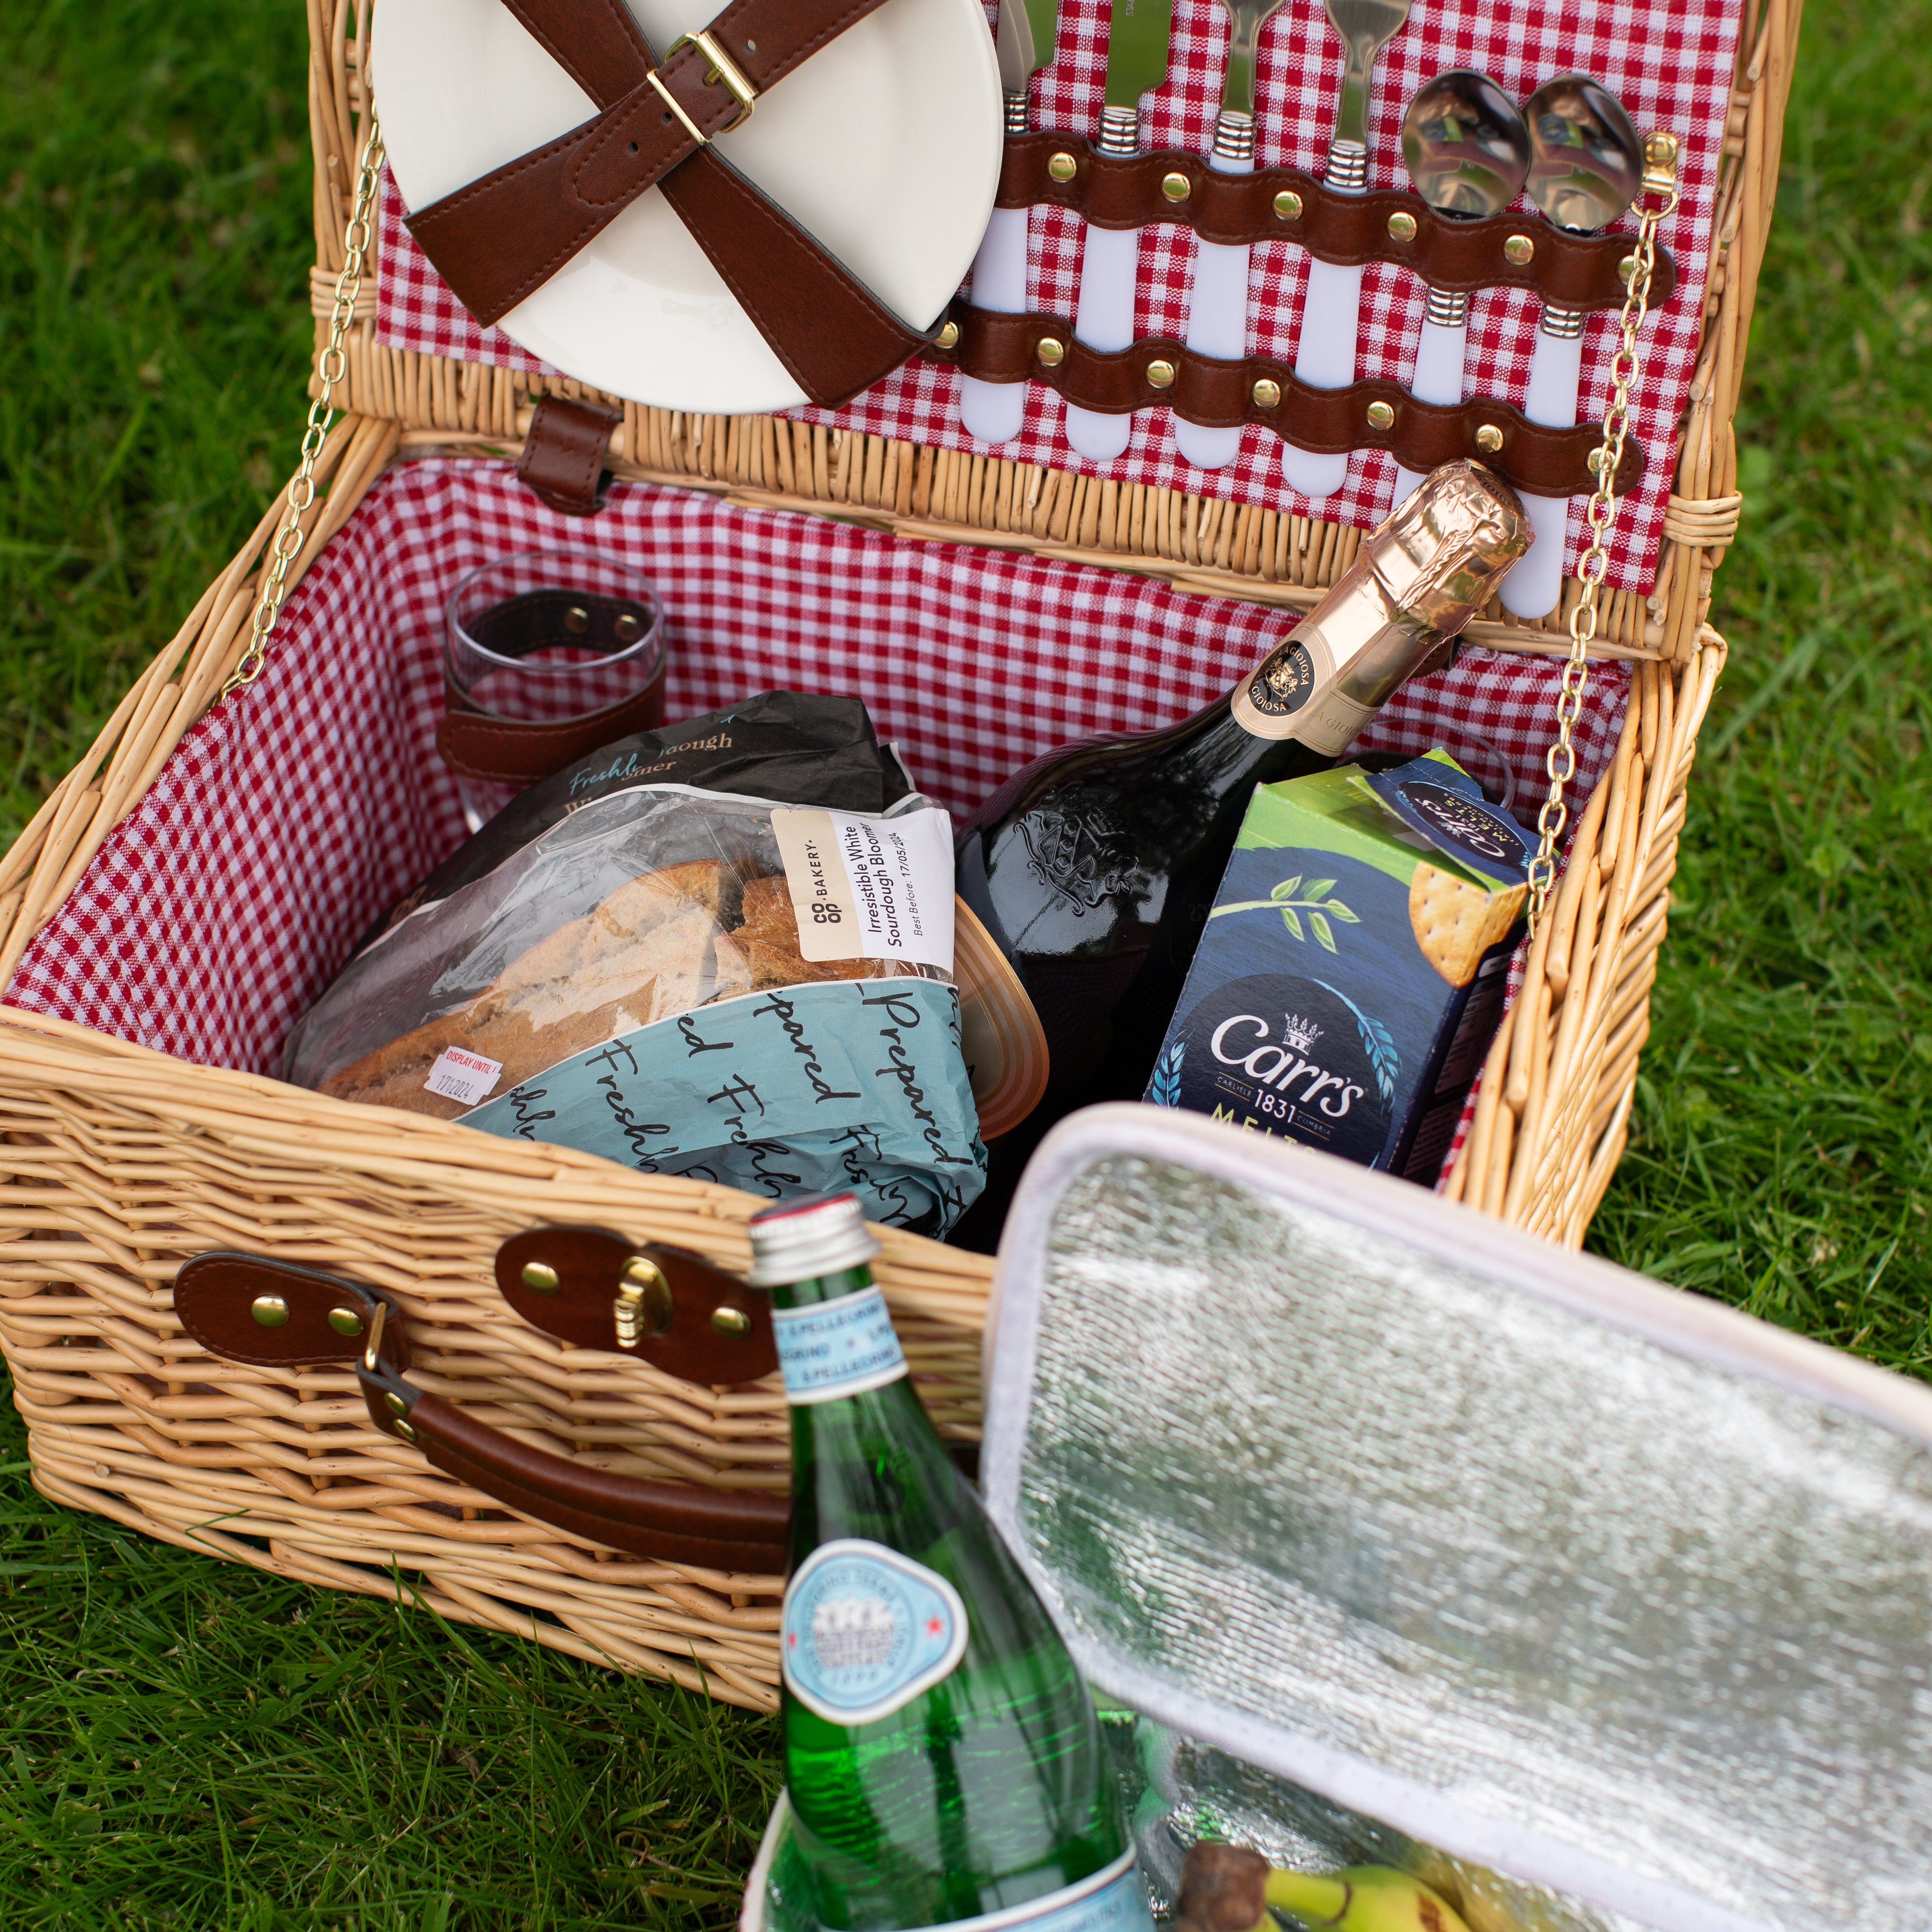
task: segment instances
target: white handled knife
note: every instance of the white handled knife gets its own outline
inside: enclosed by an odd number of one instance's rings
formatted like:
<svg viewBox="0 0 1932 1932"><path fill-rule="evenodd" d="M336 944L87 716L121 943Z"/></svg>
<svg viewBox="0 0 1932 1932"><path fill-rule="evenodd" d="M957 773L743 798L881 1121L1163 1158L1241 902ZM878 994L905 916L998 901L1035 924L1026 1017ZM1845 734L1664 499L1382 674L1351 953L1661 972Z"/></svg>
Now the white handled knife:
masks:
<svg viewBox="0 0 1932 1932"><path fill-rule="evenodd" d="M1162 84L1167 76L1173 0L1112 0L1102 110L1097 148L1104 154L1131 156L1139 150L1139 98ZM1086 230L1075 331L1077 339L1097 350L1116 351L1132 346L1139 231L1102 230L1089 225ZM1132 412L1110 415L1069 406L1065 411L1066 440L1076 452L1094 461L1110 461L1124 452L1132 433Z"/></svg>
<svg viewBox="0 0 1932 1932"><path fill-rule="evenodd" d="M1009 138L1024 134L1029 129L1028 89L1032 76L1050 64L1054 55L1058 0L1002 0L995 44L1005 102L1005 133ZM970 299L980 308L1004 314L1024 314L1028 308L1029 210L1023 207L993 209L973 268ZM1027 389L1024 382L996 385L967 375L962 377L961 422L970 435L990 443L1004 442L1018 434L1024 421Z"/></svg>

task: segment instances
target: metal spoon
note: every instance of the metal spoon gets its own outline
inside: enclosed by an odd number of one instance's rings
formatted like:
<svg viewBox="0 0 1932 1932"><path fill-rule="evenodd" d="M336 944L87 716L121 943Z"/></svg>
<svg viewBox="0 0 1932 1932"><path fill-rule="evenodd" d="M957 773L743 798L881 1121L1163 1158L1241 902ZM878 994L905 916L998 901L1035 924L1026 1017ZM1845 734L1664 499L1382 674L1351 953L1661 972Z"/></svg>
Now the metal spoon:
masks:
<svg viewBox="0 0 1932 1932"><path fill-rule="evenodd" d="M1246 353L1248 280L1250 250L1247 245L1211 244L1196 239L1186 338L1188 347L1198 353L1220 359L1238 359ZM1210 166L1218 172L1249 174L1254 167L1256 76L1259 32L1282 0L1223 0L1230 17L1231 36ZM1222 467L1238 454L1244 433L1240 427L1216 428L1197 424L1177 415L1173 425L1177 446L1187 461L1204 470Z"/></svg>
<svg viewBox="0 0 1932 1932"><path fill-rule="evenodd" d="M1595 232L1618 219L1639 191L1642 179L1642 143L1628 116L1613 93L1587 76L1570 74L1546 82L1523 105L1532 147L1528 194L1551 224L1573 233ZM1584 314L1547 305L1544 308L1533 352L1525 413L1532 422L1565 429L1576 424ZM1534 619L1547 614L1559 601L1569 500L1525 494L1522 500L1534 534L1531 550L1505 579L1500 593L1504 607L1516 616Z"/></svg>
<svg viewBox="0 0 1932 1932"><path fill-rule="evenodd" d="M1359 195L1366 191L1368 104L1374 62L1381 49L1406 22L1410 0L1325 0L1329 20L1348 52L1324 179L1330 192ZM1310 261L1298 341L1295 373L1299 380L1318 388L1344 388L1354 380L1359 335L1361 268L1317 260ZM1348 455L1309 452L1285 441L1282 446L1282 473L1292 487L1311 499L1323 499L1340 488L1347 472Z"/></svg>
<svg viewBox="0 0 1932 1932"><path fill-rule="evenodd" d="M1501 212L1522 192L1532 160L1530 137L1515 105L1495 82L1475 70L1458 69L1437 76L1415 94L1404 118L1401 138L1406 163L1418 194L1442 215L1456 220L1478 219ZM1454 404L1462 400L1467 335L1467 296L1430 288L1410 388L1418 400ZM1398 467L1391 504L1402 502L1422 480L1420 473Z"/></svg>

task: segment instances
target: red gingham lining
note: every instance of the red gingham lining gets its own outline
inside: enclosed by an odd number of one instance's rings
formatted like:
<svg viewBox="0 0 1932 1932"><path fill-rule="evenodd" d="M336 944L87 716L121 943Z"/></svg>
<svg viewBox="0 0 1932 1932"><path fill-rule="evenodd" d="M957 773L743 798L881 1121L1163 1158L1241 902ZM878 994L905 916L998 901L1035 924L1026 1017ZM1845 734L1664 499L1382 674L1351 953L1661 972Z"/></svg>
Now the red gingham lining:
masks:
<svg viewBox="0 0 1932 1932"><path fill-rule="evenodd" d="M592 525L546 510L502 464L437 459L400 465L384 477L291 596L262 676L190 730L134 812L104 844L74 892L26 951L6 1000L200 1064L272 1072L288 1028L330 981L368 925L463 838L454 783L435 755L442 607L457 578L489 558L522 549L595 546L647 574L668 608L670 716L688 716L775 686L859 694L925 789L956 812L968 808L1018 765L1070 737L1153 729L1211 701L1292 625L1291 614L1179 592L1154 580L974 546L914 543L815 517L742 508L696 492L622 484ZM1398 693L1363 745L1420 752L1442 742L1493 781L1498 752L1515 765L1525 818L1549 737L1558 664L1473 650L1456 668ZM1579 799L1605 769L1620 722L1628 679L1613 665L1593 674L1577 736Z"/></svg>
<svg viewBox="0 0 1932 1932"><path fill-rule="evenodd" d="M1406 186L1399 130L1406 102L1425 80L1452 66L1480 67L1519 100L1558 72L1580 70L1616 92L1642 132L1668 128L1683 137L1682 204L1661 235L1676 259L1679 285L1667 309L1646 326L1633 429L1648 459L1646 486L1620 509L1607 580L1612 587L1647 592L1654 579L1679 419L1693 373L1740 12L1735 0L1500 0L1480 7L1416 0L1407 22L1378 60L1372 89L1370 187ZM1282 482L1274 434L1251 427L1235 463L1215 473L1192 470L1174 448L1164 409L1140 412L1128 451L1111 466L1088 464L1064 442L1058 398L1034 385L1022 435L998 453L1030 463L1198 492L1371 527L1386 512L1395 466L1382 453L1358 452L1342 491L1312 507ZM1342 65L1339 41L1313 0L1295 0L1263 28L1258 68L1258 165L1321 167ZM478 331L401 226L400 201L385 177L377 332L395 346L541 373L547 367L495 330ZM1228 30L1217 0L1175 0L1169 78L1143 105L1142 136L1150 146L1210 148ZM837 412L803 408L788 413L874 434L955 448L976 448L956 421L957 379L950 370L916 360ZM1095 132L1104 73L1108 0L1062 0L1056 61L1032 88L1034 125ZM1527 292L1492 290L1471 298L1468 392L1523 402L1538 308ZM1364 272L1360 376L1408 377L1424 310L1422 286L1407 270L1372 264ZM1250 350L1289 358L1295 344L1306 255L1286 241L1258 245L1250 266ZM1184 229L1145 230L1141 244L1138 334L1184 334L1192 244ZM1077 301L1082 225L1065 211L1036 208L1030 219L1031 298L1034 308L1071 316ZM1581 420L1599 418L1606 406L1616 318L1600 314L1586 324ZM1565 568L1574 566L1583 520L1572 506ZM1541 223L1532 210L1523 219L1532 237Z"/></svg>

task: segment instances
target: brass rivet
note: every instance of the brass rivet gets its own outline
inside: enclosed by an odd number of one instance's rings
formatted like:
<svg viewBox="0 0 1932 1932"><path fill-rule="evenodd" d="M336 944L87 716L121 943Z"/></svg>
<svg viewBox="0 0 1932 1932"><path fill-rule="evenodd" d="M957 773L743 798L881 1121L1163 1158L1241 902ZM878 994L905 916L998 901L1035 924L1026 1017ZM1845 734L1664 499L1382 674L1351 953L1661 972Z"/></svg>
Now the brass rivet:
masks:
<svg viewBox="0 0 1932 1932"><path fill-rule="evenodd" d="M290 1318L290 1308L284 1298L274 1294L263 1294L255 1298L251 1304L250 1314L258 1324L266 1328L277 1328L286 1323Z"/></svg>
<svg viewBox="0 0 1932 1932"><path fill-rule="evenodd" d="M1620 281L1628 285L1636 273L1639 267L1638 258L1634 253L1621 258L1617 266L1617 272Z"/></svg>
<svg viewBox="0 0 1932 1932"><path fill-rule="evenodd" d="M1298 220L1302 214L1304 206L1302 196L1294 191L1284 190L1274 197L1273 207L1276 217L1286 220Z"/></svg>
<svg viewBox="0 0 1932 1932"><path fill-rule="evenodd" d="M1366 412L1366 420L1370 427L1379 430L1385 430L1392 426L1395 418L1395 412L1393 406L1385 401L1376 400L1370 404Z"/></svg>
<svg viewBox="0 0 1932 1932"><path fill-rule="evenodd" d="M1676 136L1670 132L1660 130L1652 134L1645 140L1643 151L1646 160L1654 166L1674 163L1677 158L1679 145Z"/></svg>
<svg viewBox="0 0 1932 1932"><path fill-rule="evenodd" d="M1176 370L1174 364L1163 358L1157 358L1150 362L1145 369L1146 378L1150 385L1157 388L1164 388L1172 385L1176 377Z"/></svg>
<svg viewBox="0 0 1932 1932"><path fill-rule="evenodd" d="M1264 377L1256 380L1252 390L1252 399L1257 406L1264 409L1272 409L1278 406L1282 398L1282 390L1280 384L1272 379Z"/></svg>
<svg viewBox="0 0 1932 1932"><path fill-rule="evenodd" d="M1054 181L1064 183L1072 180L1078 172L1078 163L1073 154L1064 151L1058 151L1050 156L1046 164L1048 174Z"/></svg>
<svg viewBox="0 0 1932 1932"><path fill-rule="evenodd" d="M746 1310L728 1306L720 1306L714 1310L711 1316L712 1326L719 1334L733 1336L742 1336L749 1334L752 1326L752 1317Z"/></svg>
<svg viewBox="0 0 1932 1932"><path fill-rule="evenodd" d="M614 623L614 634L619 640L627 644L635 640L640 634L642 628L641 621L636 614L625 611L616 616Z"/></svg>
<svg viewBox="0 0 1932 1932"><path fill-rule="evenodd" d="M399 1417L406 1414L409 1406L406 1398L394 1390L385 1391L384 1402L392 1414Z"/></svg>
<svg viewBox="0 0 1932 1932"><path fill-rule="evenodd" d="M1478 428L1474 439L1477 448L1484 453L1493 454L1502 448L1504 440L1504 433L1498 426L1484 423Z"/></svg>
<svg viewBox="0 0 1932 1932"><path fill-rule="evenodd" d="M1604 452L1600 446L1590 450L1586 460L1587 467L1592 475L1600 475Z"/></svg>
<svg viewBox="0 0 1932 1932"><path fill-rule="evenodd" d="M1191 193L1191 180L1184 172L1172 171L1164 175L1160 183L1163 196L1172 204L1186 202Z"/></svg>
<svg viewBox="0 0 1932 1932"><path fill-rule="evenodd" d="M590 618L587 609L580 606L572 606L565 613L564 623L566 629L574 634L580 634L588 631Z"/></svg>
<svg viewBox="0 0 1932 1932"><path fill-rule="evenodd" d="M1418 224L1413 215L1406 211L1399 210L1390 214L1387 223L1388 232L1393 239L1402 242L1412 241L1418 232Z"/></svg>
<svg viewBox="0 0 1932 1932"><path fill-rule="evenodd" d="M416 1443L417 1432L412 1425L406 1420L398 1419L393 1425L394 1433L411 1444Z"/></svg>
<svg viewBox="0 0 1932 1932"><path fill-rule="evenodd" d="M1036 345L1036 356L1040 364L1048 368L1057 367L1064 361L1066 352L1064 344L1058 338L1048 335L1041 338Z"/></svg>
<svg viewBox="0 0 1932 1932"><path fill-rule="evenodd" d="M958 343L960 332L956 321L949 320L942 326L935 338L935 346L940 349L951 349Z"/></svg>
<svg viewBox="0 0 1932 1932"><path fill-rule="evenodd" d="M354 1336L362 1334L364 1324L362 1316L356 1309L346 1306L338 1306L328 1310L326 1318L328 1325L336 1332L346 1336Z"/></svg>
<svg viewBox="0 0 1932 1932"><path fill-rule="evenodd" d="M557 1270L549 1264L534 1261L524 1264L520 1270L520 1280L524 1286L537 1293L548 1294L556 1292L560 1286L560 1280Z"/></svg>
<svg viewBox="0 0 1932 1932"><path fill-rule="evenodd" d="M1512 266L1522 266L1529 262L1534 255L1534 242L1528 236L1519 233L1512 235L1507 238L1502 247L1505 260Z"/></svg>

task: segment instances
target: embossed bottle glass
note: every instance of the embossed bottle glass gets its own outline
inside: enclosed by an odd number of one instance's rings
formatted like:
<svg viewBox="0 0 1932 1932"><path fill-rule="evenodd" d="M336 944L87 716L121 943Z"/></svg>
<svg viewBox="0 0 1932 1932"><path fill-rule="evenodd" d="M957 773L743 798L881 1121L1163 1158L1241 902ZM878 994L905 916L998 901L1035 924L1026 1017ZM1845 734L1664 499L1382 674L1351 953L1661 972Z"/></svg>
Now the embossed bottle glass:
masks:
<svg viewBox="0 0 1932 1932"><path fill-rule="evenodd" d="M1004 1208L996 1177L1066 1112L1096 1100L1138 1097L1146 1083L1253 788L1331 766L1402 682L1431 664L1486 602L1529 541L1522 507L1510 489L1480 465L1460 461L1442 466L1363 544L1354 562L1326 597L1230 694L1181 723L1144 736L1079 742L1053 752L1010 778L966 825L957 842L957 888L1021 975L1046 1030L1052 1066L1046 1096L1024 1128L994 1145L995 1183L974 1219L994 1224Z"/></svg>
<svg viewBox="0 0 1932 1932"><path fill-rule="evenodd" d="M781 1628L790 1855L773 1868L788 1921L883 1932L984 1919L1054 1932L1150 1932L1149 1910L1088 1695L1044 1609L944 1449L911 1384L890 1318L866 1265L878 1249L850 1195L771 1208L752 1221L754 1283L772 1288L774 1322L794 1426L791 1562Z"/></svg>

